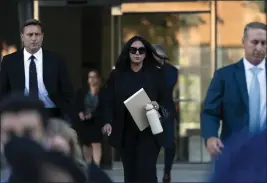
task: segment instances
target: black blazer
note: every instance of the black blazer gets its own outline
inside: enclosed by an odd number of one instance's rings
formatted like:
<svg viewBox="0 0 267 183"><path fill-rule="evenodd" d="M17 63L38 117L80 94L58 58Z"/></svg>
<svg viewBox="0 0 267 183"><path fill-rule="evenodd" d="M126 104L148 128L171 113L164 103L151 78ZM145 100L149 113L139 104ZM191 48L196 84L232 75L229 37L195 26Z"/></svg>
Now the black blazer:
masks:
<svg viewBox="0 0 267 183"><path fill-rule="evenodd" d="M74 119L73 112L75 105L75 101L73 89L65 62L61 57L54 53L43 49L43 81L48 93L49 97L61 111L62 115L72 119ZM0 101L7 96L13 93L24 93L25 85L24 60L23 50L19 51L14 53L3 57L1 64L0 79Z"/></svg>
<svg viewBox="0 0 267 183"><path fill-rule="evenodd" d="M125 107L123 103L124 99L123 96L124 90L128 84L131 85L131 83L125 83L124 76L124 72L117 70L113 70L110 75L107 82L103 93L104 97L102 97L102 105L101 109L103 114L101 115L103 124L110 123L112 127L112 132L109 137L109 141L112 146L119 149L121 146L121 142L123 137L124 119L124 111ZM145 75L144 88L147 93L149 97L152 101L157 101L158 103L169 111L170 111L169 107L171 106L172 99L166 89L166 84L162 69L155 66L152 66L145 68ZM164 134L160 134L161 137Z"/></svg>

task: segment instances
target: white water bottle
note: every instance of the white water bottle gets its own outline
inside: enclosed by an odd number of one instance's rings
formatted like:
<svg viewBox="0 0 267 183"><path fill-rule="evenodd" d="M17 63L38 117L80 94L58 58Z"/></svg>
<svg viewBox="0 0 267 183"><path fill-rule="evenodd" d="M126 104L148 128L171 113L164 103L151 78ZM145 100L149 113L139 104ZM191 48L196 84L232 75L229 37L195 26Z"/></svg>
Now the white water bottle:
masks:
<svg viewBox="0 0 267 183"><path fill-rule="evenodd" d="M145 108L146 110L146 114L149 124L151 128L152 133L155 135L163 132L163 130L160 119L160 115L158 111L155 109L154 108L152 104L147 104Z"/></svg>

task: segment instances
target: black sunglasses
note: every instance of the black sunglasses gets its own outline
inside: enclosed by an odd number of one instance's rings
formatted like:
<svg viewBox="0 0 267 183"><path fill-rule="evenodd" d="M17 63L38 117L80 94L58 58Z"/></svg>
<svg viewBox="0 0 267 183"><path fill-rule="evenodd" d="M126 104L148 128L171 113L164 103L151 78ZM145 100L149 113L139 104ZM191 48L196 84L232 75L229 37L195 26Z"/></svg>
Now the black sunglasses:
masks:
<svg viewBox="0 0 267 183"><path fill-rule="evenodd" d="M135 47L131 47L130 46L129 51L131 54L136 54L138 50L139 55L140 54L145 54L146 52L146 51L145 47L141 47L137 48Z"/></svg>

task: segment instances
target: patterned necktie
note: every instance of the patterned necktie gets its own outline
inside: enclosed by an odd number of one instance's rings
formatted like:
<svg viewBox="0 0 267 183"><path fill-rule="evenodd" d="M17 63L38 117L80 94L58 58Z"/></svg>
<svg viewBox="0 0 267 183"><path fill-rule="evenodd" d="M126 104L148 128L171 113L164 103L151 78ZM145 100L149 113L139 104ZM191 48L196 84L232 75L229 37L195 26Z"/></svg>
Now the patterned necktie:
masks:
<svg viewBox="0 0 267 183"><path fill-rule="evenodd" d="M38 98L39 91L38 89L38 85L37 74L35 60L34 62L35 57L32 55L30 58L31 62L30 60L29 73L29 96L33 97Z"/></svg>
<svg viewBox="0 0 267 183"><path fill-rule="evenodd" d="M260 71L260 68L254 67L251 70L253 76L250 88L249 97L249 117L250 115L249 126L250 132L254 134L260 131L260 105L261 101L260 97L260 86L259 82L258 77L257 77Z"/></svg>

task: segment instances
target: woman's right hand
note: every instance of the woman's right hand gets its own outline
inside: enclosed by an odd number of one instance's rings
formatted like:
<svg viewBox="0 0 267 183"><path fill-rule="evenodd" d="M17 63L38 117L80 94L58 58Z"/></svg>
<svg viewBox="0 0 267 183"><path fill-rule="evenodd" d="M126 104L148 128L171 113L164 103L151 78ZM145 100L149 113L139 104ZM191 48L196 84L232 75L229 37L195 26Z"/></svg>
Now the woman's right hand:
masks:
<svg viewBox="0 0 267 183"><path fill-rule="evenodd" d="M80 120L84 121L85 120L85 116L83 112L80 112L79 115Z"/></svg>
<svg viewBox="0 0 267 183"><path fill-rule="evenodd" d="M110 124L108 123L107 123L103 126L102 131L102 133L105 134L107 134L109 137L112 132L112 128Z"/></svg>

